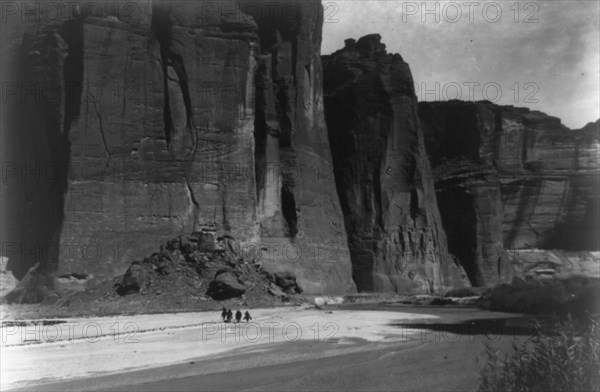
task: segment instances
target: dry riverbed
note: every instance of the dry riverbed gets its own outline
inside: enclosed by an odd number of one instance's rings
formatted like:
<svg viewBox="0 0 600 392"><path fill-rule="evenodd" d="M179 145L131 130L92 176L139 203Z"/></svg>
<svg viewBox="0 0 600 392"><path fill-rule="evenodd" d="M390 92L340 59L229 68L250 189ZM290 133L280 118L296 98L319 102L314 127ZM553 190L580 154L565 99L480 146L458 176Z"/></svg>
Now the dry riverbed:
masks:
<svg viewBox="0 0 600 392"><path fill-rule="evenodd" d="M509 346L512 339L522 339L527 337L524 320L507 313L495 313L469 308L363 305L326 307L320 309L309 306L251 310L253 319L250 323L232 324L221 323L219 312L208 312L43 320L3 322L1 360L2 390L17 388L48 390L161 390L300 389L391 390L423 388L445 390L476 387L478 372L475 356L483 354L483 341L487 340L501 348Z"/></svg>

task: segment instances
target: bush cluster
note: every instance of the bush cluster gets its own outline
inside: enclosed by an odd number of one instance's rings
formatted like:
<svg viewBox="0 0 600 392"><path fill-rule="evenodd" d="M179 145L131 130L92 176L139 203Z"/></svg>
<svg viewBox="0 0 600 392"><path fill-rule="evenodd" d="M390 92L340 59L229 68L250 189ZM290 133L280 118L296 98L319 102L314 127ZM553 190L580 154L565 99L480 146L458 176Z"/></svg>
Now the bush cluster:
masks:
<svg viewBox="0 0 600 392"><path fill-rule="evenodd" d="M512 352L503 356L486 341L486 360L482 361L481 380L478 392L507 391L511 392L589 391L600 391L600 324L596 318L589 318L583 326L575 324L570 317L568 320L556 324L552 327L542 328L539 324L535 327L536 332L531 339L523 342L513 342Z"/></svg>

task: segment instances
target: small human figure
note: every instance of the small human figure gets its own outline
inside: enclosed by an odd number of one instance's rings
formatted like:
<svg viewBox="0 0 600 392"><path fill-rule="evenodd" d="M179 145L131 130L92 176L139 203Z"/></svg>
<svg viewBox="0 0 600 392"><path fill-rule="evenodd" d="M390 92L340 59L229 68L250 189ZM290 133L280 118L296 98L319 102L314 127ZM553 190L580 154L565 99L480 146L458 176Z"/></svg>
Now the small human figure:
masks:
<svg viewBox="0 0 600 392"><path fill-rule="evenodd" d="M238 323L240 322L242 318L242 314L240 310L237 310L236 314L235 318L236 316L236 322Z"/></svg>
<svg viewBox="0 0 600 392"><path fill-rule="evenodd" d="M227 312L227 317L225 322L229 323L230 322L232 321L233 314L230 308Z"/></svg>
<svg viewBox="0 0 600 392"><path fill-rule="evenodd" d="M247 322L249 322L252 318L249 313L249 311L246 311L244 316L244 320Z"/></svg>
<svg viewBox="0 0 600 392"><path fill-rule="evenodd" d="M224 322L226 320L227 314L227 310L224 306L221 313L221 316Z"/></svg>

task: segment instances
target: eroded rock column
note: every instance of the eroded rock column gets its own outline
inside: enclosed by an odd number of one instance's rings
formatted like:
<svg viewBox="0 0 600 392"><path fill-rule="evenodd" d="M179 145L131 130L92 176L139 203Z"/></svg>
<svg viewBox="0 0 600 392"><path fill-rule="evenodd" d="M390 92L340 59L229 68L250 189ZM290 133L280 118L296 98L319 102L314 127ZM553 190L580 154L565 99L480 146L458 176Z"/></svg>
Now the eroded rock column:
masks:
<svg viewBox="0 0 600 392"><path fill-rule="evenodd" d="M469 284L463 272L448 253L445 234L441 224L429 162L425 152L423 134L420 127L412 78L409 67L398 54L388 54L378 35L369 35L356 41L347 39L346 47L329 56L324 56L326 117L334 162L337 189L341 200L352 258L354 279L360 291L399 292L432 292Z"/></svg>

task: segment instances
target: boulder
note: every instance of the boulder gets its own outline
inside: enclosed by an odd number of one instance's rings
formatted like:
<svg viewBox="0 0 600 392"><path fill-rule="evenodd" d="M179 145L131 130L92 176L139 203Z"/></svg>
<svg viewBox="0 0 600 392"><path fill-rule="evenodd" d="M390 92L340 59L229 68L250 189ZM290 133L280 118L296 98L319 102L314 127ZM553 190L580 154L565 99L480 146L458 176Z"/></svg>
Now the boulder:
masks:
<svg viewBox="0 0 600 392"><path fill-rule="evenodd" d="M214 279L210 284L206 294L216 300L224 300L242 296L246 290L245 286L237 278L232 272L224 272L223 273L217 274Z"/></svg>
<svg viewBox="0 0 600 392"><path fill-rule="evenodd" d="M122 281L118 285L116 290L117 294L122 296L134 293L137 293L141 291L148 277L148 270L143 266L139 264L132 264L128 269L124 275Z"/></svg>
<svg viewBox="0 0 600 392"><path fill-rule="evenodd" d="M297 283L295 273L287 271L289 272L278 272L274 274L275 284L283 289L284 292L290 294L301 293L302 291L301 287Z"/></svg>
<svg viewBox="0 0 600 392"><path fill-rule="evenodd" d="M276 297L283 298L287 297L286 293L285 293L277 286L271 283L269 286L268 290L269 294L270 294Z"/></svg>
<svg viewBox="0 0 600 392"><path fill-rule="evenodd" d="M195 233L197 237L198 241L198 248L203 251L213 251L216 249L217 239L216 231L214 230L203 229L199 233Z"/></svg>

